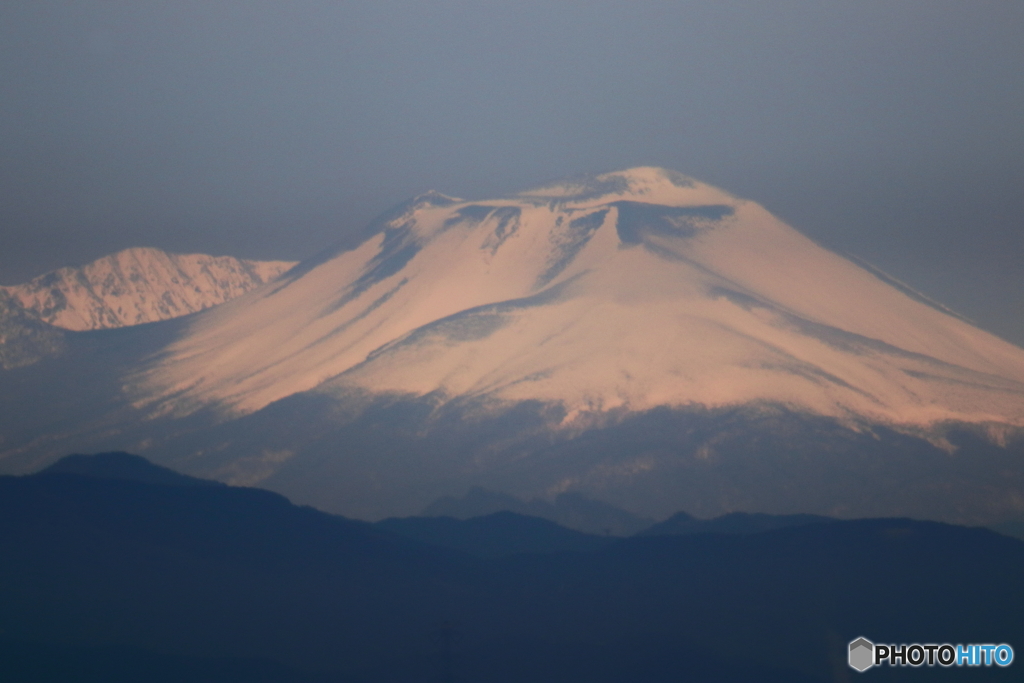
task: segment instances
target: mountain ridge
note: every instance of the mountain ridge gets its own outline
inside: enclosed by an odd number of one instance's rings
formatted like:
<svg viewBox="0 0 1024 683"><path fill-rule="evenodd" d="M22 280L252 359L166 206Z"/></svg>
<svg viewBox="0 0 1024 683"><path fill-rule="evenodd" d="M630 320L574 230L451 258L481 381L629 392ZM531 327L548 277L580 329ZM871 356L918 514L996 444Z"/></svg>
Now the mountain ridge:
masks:
<svg viewBox="0 0 1024 683"><path fill-rule="evenodd" d="M530 520L516 526L529 537L511 538L511 554L480 543L471 524L431 545L375 526L300 507L266 491L218 486L180 486L67 474L39 474L20 477L0 476L0 537L6 556L0 566L0 648L87 663L58 679L91 680L178 680L192 668L209 680L304 680L304 672L322 672L315 680L383 681L443 679L453 660L461 677L479 681L676 680L682 675L717 681L831 681L845 661L846 643L861 635L892 643L909 633L923 642L1014 642L1022 635L1019 569L1024 559L1024 543L986 531L905 519L846 520L747 534L700 534L588 540ZM11 662L35 681L54 661L33 664L20 654ZM898 679L901 672L884 667L875 672L883 680ZM438 632L457 640L455 648L438 647ZM257 659L288 668L260 672ZM581 546L551 553L550 541ZM440 546L466 543L473 554ZM485 526L516 519L481 520Z"/></svg>
<svg viewBox="0 0 1024 683"><path fill-rule="evenodd" d="M213 256L202 254L174 254L150 247L136 247L119 251L81 266L63 268L38 276L23 284L0 287L9 304L17 305L28 314L43 322L58 328L76 331L106 329L170 319L205 309L241 295L275 278L293 266L294 262L244 260L229 256Z"/></svg>

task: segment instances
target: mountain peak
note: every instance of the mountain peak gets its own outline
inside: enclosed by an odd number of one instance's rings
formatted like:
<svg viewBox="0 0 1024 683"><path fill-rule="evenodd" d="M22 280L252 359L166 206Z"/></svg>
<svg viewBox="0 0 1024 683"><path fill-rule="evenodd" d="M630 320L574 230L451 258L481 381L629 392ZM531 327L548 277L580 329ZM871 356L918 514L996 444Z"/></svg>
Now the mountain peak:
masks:
<svg viewBox="0 0 1024 683"><path fill-rule="evenodd" d="M174 254L150 247L132 247L106 256L81 266L63 268L39 276L24 284L0 288L8 299L36 318L56 327L77 331L112 328L170 319L198 311L234 298L276 277L295 264L283 261L250 261L227 256L213 256L202 254Z"/></svg>
<svg viewBox="0 0 1024 683"><path fill-rule="evenodd" d="M66 456L42 470L37 474L69 474L102 479L122 480L180 486L223 486L220 482L197 478L181 474L168 468L157 465L139 456L123 452L107 452L95 454L75 454Z"/></svg>
<svg viewBox="0 0 1024 683"><path fill-rule="evenodd" d="M676 199L685 199L686 193L679 190L691 190L699 186L696 181L676 171L657 167L644 166L597 174L583 175L561 180L519 193L519 197L534 199L547 199L559 201L583 201L599 199L609 200L620 199L670 204L674 204Z"/></svg>
<svg viewBox="0 0 1024 683"><path fill-rule="evenodd" d="M413 205L421 205L446 206L464 201L458 198L449 196L434 190L429 190L414 197L409 203Z"/></svg>

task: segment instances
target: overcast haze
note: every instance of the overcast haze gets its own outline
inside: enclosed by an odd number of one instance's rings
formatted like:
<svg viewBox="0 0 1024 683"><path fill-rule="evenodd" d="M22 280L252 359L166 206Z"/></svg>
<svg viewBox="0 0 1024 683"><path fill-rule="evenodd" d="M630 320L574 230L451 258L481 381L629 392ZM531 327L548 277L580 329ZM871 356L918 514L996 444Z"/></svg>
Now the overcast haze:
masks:
<svg viewBox="0 0 1024 683"><path fill-rule="evenodd" d="M1024 340L1024 3L1007 1L789 2L256 2L31 2L0 4L0 283L13 284L59 266L81 263L131 245L255 258L301 259L349 235L389 206L428 189L469 198L505 194L563 176L643 165L667 166L754 200L826 246L864 259L1018 345Z"/></svg>

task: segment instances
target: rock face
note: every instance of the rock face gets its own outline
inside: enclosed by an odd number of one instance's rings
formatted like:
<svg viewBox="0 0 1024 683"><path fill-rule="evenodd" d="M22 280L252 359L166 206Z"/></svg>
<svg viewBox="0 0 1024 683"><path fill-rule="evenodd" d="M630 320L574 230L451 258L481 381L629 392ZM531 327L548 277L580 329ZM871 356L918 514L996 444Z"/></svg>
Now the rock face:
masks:
<svg viewBox="0 0 1024 683"><path fill-rule="evenodd" d="M212 256L201 254L170 254L154 248L132 248L102 258L80 267L69 267L39 276L28 283L0 288L5 295L9 305L19 306L32 317L56 327L76 331L115 328L169 319L196 312L235 298L276 277L295 264L291 262L275 261L267 262L243 260L228 256Z"/></svg>
<svg viewBox="0 0 1024 683"><path fill-rule="evenodd" d="M0 291L0 368L5 370L30 365L44 357L58 353L64 348L64 335L63 331L40 321L37 317L25 311L19 302L4 291Z"/></svg>

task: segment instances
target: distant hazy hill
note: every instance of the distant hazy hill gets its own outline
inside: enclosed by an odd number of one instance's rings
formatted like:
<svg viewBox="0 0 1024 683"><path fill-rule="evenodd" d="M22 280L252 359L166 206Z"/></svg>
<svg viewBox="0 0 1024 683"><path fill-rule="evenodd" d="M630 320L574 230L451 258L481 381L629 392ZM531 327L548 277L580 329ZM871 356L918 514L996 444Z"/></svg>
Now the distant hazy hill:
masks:
<svg viewBox="0 0 1024 683"><path fill-rule="evenodd" d="M443 496L426 507L421 514L426 517L448 517L461 520L467 520L506 511L553 521L562 526L591 534L601 535L628 536L648 528L654 523L653 519L638 516L606 503L589 499L577 493L562 493L551 502L541 499L525 501L510 495L473 487L463 497Z"/></svg>
<svg viewBox="0 0 1024 683"><path fill-rule="evenodd" d="M39 276L24 284L0 288L11 302L15 302L31 315L56 327L72 330L90 330L120 327L173 318L205 309L236 297L274 278L293 266L293 262L274 261L268 262L244 260L228 256L212 256L201 254L172 254L153 248L132 248L115 253L79 267L67 267Z"/></svg>
<svg viewBox="0 0 1024 683"><path fill-rule="evenodd" d="M711 519L697 519L686 513L680 512L662 522L652 525L637 535L644 536L671 535L682 535L706 533L742 534L757 533L792 527L832 522L837 520L822 516L805 514L783 515L773 515L757 513L734 512Z"/></svg>
<svg viewBox="0 0 1024 683"><path fill-rule="evenodd" d="M862 635L877 642L1024 643L1023 542L983 530L899 519L840 521L747 534L705 534L593 540L594 549L535 552L551 539L582 538L540 520L497 520L518 535L521 551L483 558L418 541L386 529L295 506L276 494L252 489L155 483L101 475L110 469L102 459L72 463L81 474L53 471L22 477L0 477L0 655L0 672L13 681L82 681L175 680L168 672L196 681L362 681L449 680L613 683L618 681L825 682L844 680L847 643ZM868 674L881 681L904 680L908 671L879 669Z"/></svg>

